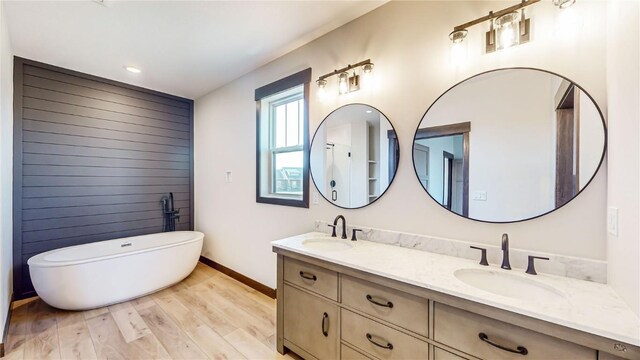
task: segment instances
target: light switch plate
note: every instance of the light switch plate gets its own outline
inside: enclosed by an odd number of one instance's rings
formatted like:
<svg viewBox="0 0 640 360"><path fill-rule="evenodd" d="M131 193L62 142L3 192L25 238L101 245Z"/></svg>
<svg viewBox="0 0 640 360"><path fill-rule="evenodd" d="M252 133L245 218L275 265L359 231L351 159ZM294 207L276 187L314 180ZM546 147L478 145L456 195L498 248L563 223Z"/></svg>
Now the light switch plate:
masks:
<svg viewBox="0 0 640 360"><path fill-rule="evenodd" d="M608 233L614 236L618 236L618 208L614 207L608 207L607 214L607 229Z"/></svg>
<svg viewBox="0 0 640 360"><path fill-rule="evenodd" d="M479 201L486 201L487 199L487 192L485 191L474 191L472 195L472 200Z"/></svg>
<svg viewBox="0 0 640 360"><path fill-rule="evenodd" d="M315 192L313 192L313 196L312 203L315 204L319 204L319 197L318 192L313 191Z"/></svg>
<svg viewBox="0 0 640 360"><path fill-rule="evenodd" d="M233 179L232 175L232 171L231 170L227 170L225 173L225 182L227 183L231 183Z"/></svg>

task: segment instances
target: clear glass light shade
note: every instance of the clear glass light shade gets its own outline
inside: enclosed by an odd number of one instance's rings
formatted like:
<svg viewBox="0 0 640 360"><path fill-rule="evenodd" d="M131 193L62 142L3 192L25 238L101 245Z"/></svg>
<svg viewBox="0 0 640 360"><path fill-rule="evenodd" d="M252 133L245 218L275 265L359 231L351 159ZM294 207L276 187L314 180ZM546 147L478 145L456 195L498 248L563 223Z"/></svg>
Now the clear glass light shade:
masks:
<svg viewBox="0 0 640 360"><path fill-rule="evenodd" d="M517 12L513 12L501 16L495 20L496 27L496 31L497 49L505 49L515 45L518 45L519 41L519 26L520 14Z"/></svg>
<svg viewBox="0 0 640 360"><path fill-rule="evenodd" d="M347 72L343 72L338 75L338 83L339 93L341 94L345 94L349 92L349 75Z"/></svg>
<svg viewBox="0 0 640 360"><path fill-rule="evenodd" d="M449 34L449 37L452 42L451 47L451 59L454 64L459 64L463 62L466 58L467 54L467 42L463 40L467 37L467 30L457 30L459 31L454 31Z"/></svg>
<svg viewBox="0 0 640 360"><path fill-rule="evenodd" d="M554 5L558 6L561 9L565 9L575 4L576 0L553 0Z"/></svg>

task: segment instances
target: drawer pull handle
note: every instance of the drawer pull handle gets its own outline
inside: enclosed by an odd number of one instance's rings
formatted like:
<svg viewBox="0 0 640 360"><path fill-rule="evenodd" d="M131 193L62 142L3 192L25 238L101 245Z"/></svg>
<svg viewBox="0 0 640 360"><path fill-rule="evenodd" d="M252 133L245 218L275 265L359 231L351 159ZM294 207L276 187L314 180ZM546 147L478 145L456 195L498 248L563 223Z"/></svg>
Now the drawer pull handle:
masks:
<svg viewBox="0 0 640 360"><path fill-rule="evenodd" d="M522 355L526 355L528 354L528 350L523 346L517 346L516 350L505 347L496 343L489 339L487 335L486 334L481 332L478 335L481 340L493 346L506 351L513 353L517 353Z"/></svg>
<svg viewBox="0 0 640 360"><path fill-rule="evenodd" d="M329 315L325 312L324 312L322 320L322 325L321 323L322 328L322 332L325 337L328 337L328 326L327 324L329 319Z"/></svg>
<svg viewBox="0 0 640 360"><path fill-rule="evenodd" d="M373 336L369 333L367 333L366 336L367 340L376 346L377 346L384 349L393 350L393 345L387 341L385 339L386 345L383 345L373 340Z"/></svg>
<svg viewBox="0 0 640 360"><path fill-rule="evenodd" d="M366 299L370 302L376 305L384 307L393 308L393 303L389 301L386 302L386 304L384 303L379 302L375 300L374 300L372 296L368 294L367 296L366 294Z"/></svg>
<svg viewBox="0 0 640 360"><path fill-rule="evenodd" d="M302 278L309 280L316 281L317 279L316 275L312 274L305 273L304 271L300 271L299 274Z"/></svg>

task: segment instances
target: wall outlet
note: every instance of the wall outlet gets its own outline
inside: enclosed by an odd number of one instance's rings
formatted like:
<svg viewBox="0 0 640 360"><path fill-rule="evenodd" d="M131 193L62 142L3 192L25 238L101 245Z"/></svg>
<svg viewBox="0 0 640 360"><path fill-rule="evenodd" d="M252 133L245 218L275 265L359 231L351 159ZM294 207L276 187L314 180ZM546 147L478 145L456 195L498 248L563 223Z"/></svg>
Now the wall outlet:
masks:
<svg viewBox="0 0 640 360"><path fill-rule="evenodd" d="M485 191L474 191L472 194L472 200L479 201L487 201L487 192Z"/></svg>
<svg viewBox="0 0 640 360"><path fill-rule="evenodd" d="M225 183L231 183L233 179L232 175L232 171L231 170L227 170L225 173Z"/></svg>
<svg viewBox="0 0 640 360"><path fill-rule="evenodd" d="M318 192L314 191L313 194L312 199L312 203L315 204L319 204L319 196Z"/></svg>
<svg viewBox="0 0 640 360"><path fill-rule="evenodd" d="M618 208L614 207L608 207L607 214L607 232L612 235L614 236L618 236Z"/></svg>

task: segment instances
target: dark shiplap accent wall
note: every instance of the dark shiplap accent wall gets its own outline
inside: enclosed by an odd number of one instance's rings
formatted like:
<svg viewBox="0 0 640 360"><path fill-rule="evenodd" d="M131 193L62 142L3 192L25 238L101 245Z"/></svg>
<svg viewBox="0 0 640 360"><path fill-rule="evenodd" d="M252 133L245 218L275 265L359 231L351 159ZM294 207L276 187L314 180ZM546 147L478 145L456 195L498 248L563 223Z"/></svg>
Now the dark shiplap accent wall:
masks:
<svg viewBox="0 0 640 360"><path fill-rule="evenodd" d="M193 101L15 57L14 71L14 290L18 299L33 294L27 263L28 258L42 252L62 247L123 237L160 232L162 228L161 196L173 191L176 207L181 209L177 230L193 230Z"/></svg>

